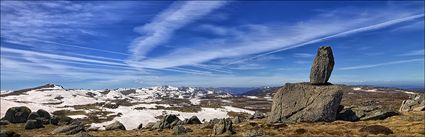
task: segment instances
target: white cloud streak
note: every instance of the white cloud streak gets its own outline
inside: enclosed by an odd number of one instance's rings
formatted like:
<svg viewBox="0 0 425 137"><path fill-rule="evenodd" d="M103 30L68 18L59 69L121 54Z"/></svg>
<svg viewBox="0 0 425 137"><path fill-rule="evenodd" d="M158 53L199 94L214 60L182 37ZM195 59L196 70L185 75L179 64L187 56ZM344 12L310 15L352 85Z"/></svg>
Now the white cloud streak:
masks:
<svg viewBox="0 0 425 137"><path fill-rule="evenodd" d="M400 56L424 56L425 54L425 50L423 49L419 50L416 50L401 54L397 55Z"/></svg>
<svg viewBox="0 0 425 137"><path fill-rule="evenodd" d="M134 61L139 61L145 58L147 53L160 44L164 43L172 36L175 31L196 20L208 14L212 11L226 4L226 1L187 1L183 2L179 2L172 4L169 8L162 12L158 15L149 23L145 25L136 28L135 30L144 35L135 39L132 43L130 49L130 51L133 55L129 58Z"/></svg>
<svg viewBox="0 0 425 137"><path fill-rule="evenodd" d="M414 59L404 60L394 61L382 63L374 64L362 65L346 67L339 68L338 70L351 70L364 69L377 67L389 65L399 64L415 62L424 62L424 59L422 58L416 58L418 59Z"/></svg>

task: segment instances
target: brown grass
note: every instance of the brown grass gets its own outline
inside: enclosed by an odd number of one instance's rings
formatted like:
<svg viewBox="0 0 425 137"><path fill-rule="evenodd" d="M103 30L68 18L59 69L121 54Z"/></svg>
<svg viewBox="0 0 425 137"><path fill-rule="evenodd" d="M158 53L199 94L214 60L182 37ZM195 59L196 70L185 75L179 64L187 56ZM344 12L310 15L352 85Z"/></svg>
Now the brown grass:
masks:
<svg viewBox="0 0 425 137"><path fill-rule="evenodd" d="M264 132L264 136L339 136L386 136L382 134L374 135L363 132L359 132L360 128L370 125L381 125L387 127L395 133L393 134L387 135L395 137L404 136L417 136L421 137L425 136L424 125L424 116L425 112L411 112L407 113L403 113L398 116L391 117L385 120L363 121L355 122L339 121L329 122L305 123L289 124L280 128L276 128L268 126L265 120L255 120L235 125L232 126L237 133L232 136L243 136L244 131L251 129L256 129L258 128ZM116 131L90 131L89 133L96 136L173 136L173 130L167 129L160 131L150 131L146 129L140 130ZM1 126L2 130L14 131L24 136L31 136L35 135L44 136L50 136L49 134L55 127L51 125L48 125L44 128L32 130L23 130L24 124L9 124L11 125ZM193 129L193 131L182 136L209 136L213 129L201 129L199 125L186 125L184 126Z"/></svg>

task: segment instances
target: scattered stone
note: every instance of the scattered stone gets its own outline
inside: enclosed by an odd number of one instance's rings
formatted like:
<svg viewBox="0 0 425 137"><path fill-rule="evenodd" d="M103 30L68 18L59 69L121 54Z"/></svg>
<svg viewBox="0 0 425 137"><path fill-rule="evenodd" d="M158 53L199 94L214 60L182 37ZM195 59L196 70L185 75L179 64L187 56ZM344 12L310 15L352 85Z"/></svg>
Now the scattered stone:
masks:
<svg viewBox="0 0 425 137"><path fill-rule="evenodd" d="M97 131L101 128L99 127L95 126L91 126L85 129L87 131Z"/></svg>
<svg viewBox="0 0 425 137"><path fill-rule="evenodd" d="M23 106L19 107L13 107L8 109L6 113L4 118L1 119L7 120L12 123L24 123L26 122L29 115L30 115L31 111L28 107Z"/></svg>
<svg viewBox="0 0 425 137"><path fill-rule="evenodd" d="M359 132L365 132L373 134L384 134L386 135L393 134L393 131L390 129L384 126L378 125L370 125L372 126L367 126L360 129Z"/></svg>
<svg viewBox="0 0 425 137"><path fill-rule="evenodd" d="M215 124L219 123L220 119L216 118L215 118L213 119L212 119L208 122L203 123L201 126L201 128L213 128Z"/></svg>
<svg viewBox="0 0 425 137"><path fill-rule="evenodd" d="M294 83L296 84L287 83L284 87L280 88L273 98L272 110L269 117L269 123L282 123L305 122L332 121L336 120L336 115L343 95L341 86L333 85L323 85L319 86L313 85L306 83Z"/></svg>
<svg viewBox="0 0 425 137"><path fill-rule="evenodd" d="M94 136L89 134L86 132L80 132L76 134L75 133L74 137L94 137Z"/></svg>
<svg viewBox="0 0 425 137"><path fill-rule="evenodd" d="M125 126L121 123L118 121L113 122L115 123L110 124L105 127L105 130L109 131L110 130L126 130Z"/></svg>
<svg viewBox="0 0 425 137"><path fill-rule="evenodd" d="M172 129L174 126L183 124L183 120L182 122L176 115L170 114L171 115L167 115L164 117L153 126L152 129L161 129L159 130L166 129Z"/></svg>
<svg viewBox="0 0 425 137"><path fill-rule="evenodd" d="M149 124L148 122L144 128L146 129L150 129L154 127L153 126L157 123L155 122L149 122Z"/></svg>
<svg viewBox="0 0 425 137"><path fill-rule="evenodd" d="M198 118L197 116L193 116L187 120L188 121L184 123L186 124L202 124L202 123Z"/></svg>
<svg viewBox="0 0 425 137"><path fill-rule="evenodd" d="M0 125L7 125L11 123L7 120L0 120Z"/></svg>
<svg viewBox="0 0 425 137"><path fill-rule="evenodd" d="M59 116L61 117L57 117L59 121L58 124L59 125L67 125L71 124L71 123L73 119L71 117L65 116Z"/></svg>
<svg viewBox="0 0 425 137"><path fill-rule="evenodd" d="M0 137L20 137L21 135L13 131L0 131Z"/></svg>
<svg viewBox="0 0 425 137"><path fill-rule="evenodd" d="M143 124L142 123L138 125L137 129L142 129L143 128Z"/></svg>
<svg viewBox="0 0 425 137"><path fill-rule="evenodd" d="M239 116L235 116L232 120L233 125L234 124L238 124L241 123L241 118Z"/></svg>
<svg viewBox="0 0 425 137"><path fill-rule="evenodd" d="M303 134L307 132L307 130L303 128L298 128L300 129L296 129L295 132L297 134Z"/></svg>
<svg viewBox="0 0 425 137"><path fill-rule="evenodd" d="M401 106L399 110L401 112L418 111L425 111L425 94L416 94L412 96L411 95L410 99L406 100L403 101Z"/></svg>
<svg viewBox="0 0 425 137"><path fill-rule="evenodd" d="M48 119L52 118L51 117L50 113L45 110L41 109L37 110L38 115L43 118Z"/></svg>
<svg viewBox="0 0 425 137"><path fill-rule="evenodd" d="M25 122L25 127L23 127L27 130L33 129L42 128L44 127L42 121L37 119L30 119L32 120L27 120L26 124Z"/></svg>
<svg viewBox="0 0 425 137"><path fill-rule="evenodd" d="M327 46L323 46L318 49L315 59L311 67L310 78L310 83L313 84L317 85L326 84L330 77L334 66L334 59L331 47Z"/></svg>
<svg viewBox="0 0 425 137"><path fill-rule="evenodd" d="M184 134L188 132L192 132L193 131L189 128L186 128L181 125L176 125L178 126L174 126L173 131L174 129L174 134L177 135Z"/></svg>
<svg viewBox="0 0 425 137"><path fill-rule="evenodd" d="M253 137L262 136L263 134L264 133L260 130L258 129L250 129L252 130L248 130L243 133L243 136L246 137Z"/></svg>
<svg viewBox="0 0 425 137"><path fill-rule="evenodd" d="M366 120L383 120L387 118L392 116L399 115L399 113L397 112L383 109L382 106L362 106L358 107L349 107L345 108L339 112L337 116L337 120L351 121Z"/></svg>
<svg viewBox="0 0 425 137"><path fill-rule="evenodd" d="M213 130L213 135L218 135L225 134L230 135L236 133L233 130L232 125L232 121L229 119L220 119L220 121L216 124L214 125Z"/></svg>
<svg viewBox="0 0 425 137"><path fill-rule="evenodd" d="M54 116L52 118L51 116L50 123L50 124L55 125L59 125L59 123L60 119L58 117Z"/></svg>
<svg viewBox="0 0 425 137"><path fill-rule="evenodd" d="M56 134L63 133L67 135L75 134L81 131L84 131L84 129L83 125L75 125L69 124L71 125L67 125L61 126L55 129L50 133L52 134Z"/></svg>
<svg viewBox="0 0 425 137"><path fill-rule="evenodd" d="M31 112L28 117L27 119L29 120L33 120L41 116L36 112Z"/></svg>
<svg viewBox="0 0 425 137"><path fill-rule="evenodd" d="M265 114L259 111L255 111L255 113L248 118L251 119L261 119L265 118Z"/></svg>

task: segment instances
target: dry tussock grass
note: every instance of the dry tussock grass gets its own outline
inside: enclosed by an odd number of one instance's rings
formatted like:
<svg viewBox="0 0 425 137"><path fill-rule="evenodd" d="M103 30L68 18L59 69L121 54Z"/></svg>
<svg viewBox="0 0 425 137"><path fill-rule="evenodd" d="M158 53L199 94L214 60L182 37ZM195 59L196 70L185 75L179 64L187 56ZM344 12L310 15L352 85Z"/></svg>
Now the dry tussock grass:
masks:
<svg viewBox="0 0 425 137"><path fill-rule="evenodd" d="M330 122L304 123L290 124L277 128L271 127L267 125L265 120L256 120L233 125L233 127L236 132L233 136L243 136L244 132L250 129L259 129L263 131L264 136L339 136L337 137L344 136L386 136L382 134L374 135L362 132L358 132L360 128L371 125L381 125L389 128L395 133L387 136L395 136L393 137L405 136L418 136L422 137L425 136L425 112L410 112L383 120L363 121L356 122L338 121ZM161 131L150 131L146 129L141 130L117 131L90 131L89 133L96 136L162 136L168 136L173 137L173 130L168 129ZM11 125L1 126L1 130L15 131L23 136L32 136L36 135L41 136L54 136L49 134L56 127L48 124L45 128L30 130L24 130L24 124L9 124ZM199 125L184 125L194 130L192 132L179 136L191 136L200 137L209 136L213 129L201 129ZM62 137L67 135L58 135Z"/></svg>

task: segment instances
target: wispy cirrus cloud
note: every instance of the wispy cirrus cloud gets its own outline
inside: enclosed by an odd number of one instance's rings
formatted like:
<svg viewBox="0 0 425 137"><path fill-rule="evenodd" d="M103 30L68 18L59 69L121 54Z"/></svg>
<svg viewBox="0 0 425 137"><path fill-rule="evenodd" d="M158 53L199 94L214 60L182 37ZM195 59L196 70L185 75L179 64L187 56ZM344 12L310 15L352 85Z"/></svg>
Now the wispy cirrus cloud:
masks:
<svg viewBox="0 0 425 137"><path fill-rule="evenodd" d="M139 61L145 58L147 53L157 46L166 42L172 36L175 31L200 18L208 14L212 11L226 4L226 1L186 1L184 2L177 2L173 4L168 8L159 14L149 23L139 27L135 28L135 31L141 33L142 35L133 41L130 47L130 51L133 55L129 58L133 61Z"/></svg>
<svg viewBox="0 0 425 137"><path fill-rule="evenodd" d="M421 50L417 50L409 51L409 52L397 55L398 56L424 56L425 54L425 50L423 49L419 49Z"/></svg>
<svg viewBox="0 0 425 137"><path fill-rule="evenodd" d="M400 64L404 63L419 62L424 62L424 59L422 58L416 58L418 59L413 59L403 60L393 61L381 63L374 64L360 65L355 66L343 67L342 67L337 70L351 70L364 69L377 67L389 65Z"/></svg>
<svg viewBox="0 0 425 137"><path fill-rule="evenodd" d="M145 59L137 62L147 68L164 68L204 63L215 59L226 58L232 58L241 56L254 55L254 56L235 61L223 66L235 64L263 56L290 49L334 38L341 37L368 31L379 29L401 23L423 18L424 14L415 10L413 11L405 9L398 10L397 14L388 14L394 9L381 9L374 12L377 14L357 14L357 12L336 14L331 16L318 16L306 21L296 23L292 25L250 25L241 30L236 27L228 28L241 32L225 38L212 39L207 41L197 42L175 50L164 55Z"/></svg>

